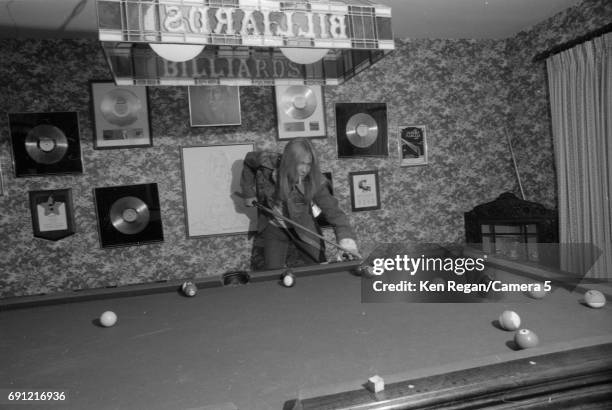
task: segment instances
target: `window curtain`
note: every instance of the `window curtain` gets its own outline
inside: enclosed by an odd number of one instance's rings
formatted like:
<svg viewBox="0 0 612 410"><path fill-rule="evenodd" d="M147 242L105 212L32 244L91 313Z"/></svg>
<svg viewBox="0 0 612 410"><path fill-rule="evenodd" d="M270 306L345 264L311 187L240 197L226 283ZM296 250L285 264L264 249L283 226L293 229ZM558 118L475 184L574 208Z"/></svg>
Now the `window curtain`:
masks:
<svg viewBox="0 0 612 410"><path fill-rule="evenodd" d="M557 170L559 222L561 249L566 245L592 244L601 250L601 254L588 273L587 277L606 279L612 279L612 33L608 33L547 58L547 70L549 83L554 151ZM561 253L561 266L589 266L589 252L577 252Z"/></svg>

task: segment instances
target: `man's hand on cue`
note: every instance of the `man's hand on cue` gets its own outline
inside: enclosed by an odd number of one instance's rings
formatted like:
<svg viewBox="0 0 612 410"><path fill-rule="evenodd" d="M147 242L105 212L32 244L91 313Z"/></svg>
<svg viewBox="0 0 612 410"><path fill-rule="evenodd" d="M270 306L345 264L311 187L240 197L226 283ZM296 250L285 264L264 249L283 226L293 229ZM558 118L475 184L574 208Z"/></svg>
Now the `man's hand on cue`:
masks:
<svg viewBox="0 0 612 410"><path fill-rule="evenodd" d="M358 248L356 243L353 239L349 238L345 238L341 240L340 239L339 245L345 250L350 252L351 253L345 252L346 257L350 260L357 259L361 259Z"/></svg>

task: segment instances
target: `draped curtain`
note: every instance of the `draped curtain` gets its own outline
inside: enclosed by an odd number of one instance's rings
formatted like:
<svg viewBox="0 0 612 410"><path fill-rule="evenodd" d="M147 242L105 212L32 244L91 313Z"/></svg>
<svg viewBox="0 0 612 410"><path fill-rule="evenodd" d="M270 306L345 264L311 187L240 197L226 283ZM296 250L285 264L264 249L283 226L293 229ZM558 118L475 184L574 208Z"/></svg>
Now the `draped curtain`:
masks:
<svg viewBox="0 0 612 410"><path fill-rule="evenodd" d="M587 277L612 279L612 33L608 33L548 58L547 67L550 95L554 151L557 170L560 240L561 244L593 244L602 251ZM563 255L568 263L569 254ZM585 258L585 253L580 253L581 258Z"/></svg>

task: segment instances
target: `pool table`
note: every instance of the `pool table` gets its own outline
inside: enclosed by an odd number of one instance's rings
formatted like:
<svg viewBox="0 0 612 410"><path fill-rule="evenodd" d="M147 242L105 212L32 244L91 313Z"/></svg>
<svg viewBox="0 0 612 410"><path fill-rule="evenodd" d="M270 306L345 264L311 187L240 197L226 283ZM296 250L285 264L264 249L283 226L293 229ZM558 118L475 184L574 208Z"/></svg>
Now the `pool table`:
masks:
<svg viewBox="0 0 612 410"><path fill-rule="evenodd" d="M612 401L612 311L610 304L595 310L582 304L582 288L556 290L542 299L533 299L524 294L514 294L479 303L361 303L362 278L352 273L358 261L293 268L295 287L284 287L279 279L283 271L250 272L249 284L225 286L221 277L201 279L197 296L188 298L179 292L180 282L174 282L47 296L0 300L1 349L0 408L117 409L316 409L483 408L565 408L590 403L588 408L609 408ZM513 341L514 332L502 330L496 320L507 308L521 314L524 326L537 332L541 343L536 347L520 351ZM497 278L528 281L551 272L528 265L490 261L489 272ZM30 398L45 391L64 392L64 400L8 400L10 392L30 392ZM384 378L385 390L374 394L364 386L374 374ZM97 320L106 309L117 313L118 323L105 329ZM610 298L609 284L595 284Z"/></svg>

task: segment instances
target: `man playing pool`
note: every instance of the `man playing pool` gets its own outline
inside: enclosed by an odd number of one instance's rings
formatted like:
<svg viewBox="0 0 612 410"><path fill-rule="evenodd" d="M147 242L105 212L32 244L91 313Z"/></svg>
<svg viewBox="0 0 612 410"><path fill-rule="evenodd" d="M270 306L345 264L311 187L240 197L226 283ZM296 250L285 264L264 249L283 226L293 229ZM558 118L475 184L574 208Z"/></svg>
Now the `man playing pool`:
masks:
<svg viewBox="0 0 612 410"><path fill-rule="evenodd" d="M332 195L325 179L320 170L317 156L309 139L297 138L287 144L282 155L278 153L265 151L247 153L245 157L241 180L241 186L246 206L254 206L255 201L308 229L302 229L276 217L272 213L260 210L257 231L263 237L265 269L277 269L285 266L289 243L293 242L300 251L309 259L318 263L325 261L325 246L322 240L311 234L306 230L321 233L321 229L316 224L312 205L316 205L335 228L336 239L341 247L356 254L358 250L348 218L338 205L338 201Z"/></svg>

